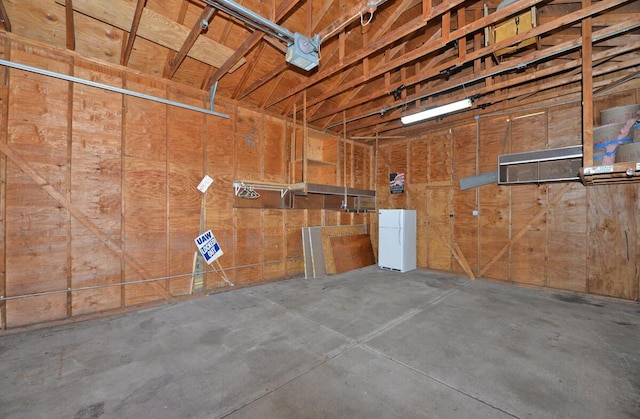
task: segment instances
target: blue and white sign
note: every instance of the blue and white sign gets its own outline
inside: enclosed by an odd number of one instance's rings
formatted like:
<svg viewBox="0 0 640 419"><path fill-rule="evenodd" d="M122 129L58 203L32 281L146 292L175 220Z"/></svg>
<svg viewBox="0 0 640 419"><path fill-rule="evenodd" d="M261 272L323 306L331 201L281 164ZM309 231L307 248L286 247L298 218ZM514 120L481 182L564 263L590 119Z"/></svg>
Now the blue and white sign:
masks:
<svg viewBox="0 0 640 419"><path fill-rule="evenodd" d="M195 239L195 242L200 252L204 258L208 265L210 264L224 254L219 244L210 229L208 231L202 234Z"/></svg>

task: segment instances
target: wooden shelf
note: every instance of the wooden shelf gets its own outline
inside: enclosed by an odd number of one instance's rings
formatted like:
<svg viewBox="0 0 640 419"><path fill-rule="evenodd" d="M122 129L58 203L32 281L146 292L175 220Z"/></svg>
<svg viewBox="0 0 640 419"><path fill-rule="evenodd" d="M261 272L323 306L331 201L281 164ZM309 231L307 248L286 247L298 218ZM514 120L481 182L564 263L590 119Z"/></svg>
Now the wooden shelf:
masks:
<svg viewBox="0 0 640 419"><path fill-rule="evenodd" d="M311 159L307 159L308 166L309 165L328 166L336 166L336 163L334 162L330 162L321 160Z"/></svg>
<svg viewBox="0 0 640 419"><path fill-rule="evenodd" d="M629 183L640 182L640 162L621 162L608 165L586 167L580 168L580 177L584 185L608 184L613 183Z"/></svg>

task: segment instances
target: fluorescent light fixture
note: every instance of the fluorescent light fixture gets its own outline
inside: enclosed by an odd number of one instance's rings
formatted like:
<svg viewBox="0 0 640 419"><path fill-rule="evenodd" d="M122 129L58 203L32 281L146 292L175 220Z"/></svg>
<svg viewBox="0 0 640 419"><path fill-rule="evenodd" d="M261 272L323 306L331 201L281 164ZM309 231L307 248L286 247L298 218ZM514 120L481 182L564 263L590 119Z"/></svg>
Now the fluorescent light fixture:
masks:
<svg viewBox="0 0 640 419"><path fill-rule="evenodd" d="M450 113L469 108L472 106L472 100L468 98L463 100L462 100L445 105L433 108L428 109L414 114L408 115L401 117L401 122L405 125L439 116Z"/></svg>

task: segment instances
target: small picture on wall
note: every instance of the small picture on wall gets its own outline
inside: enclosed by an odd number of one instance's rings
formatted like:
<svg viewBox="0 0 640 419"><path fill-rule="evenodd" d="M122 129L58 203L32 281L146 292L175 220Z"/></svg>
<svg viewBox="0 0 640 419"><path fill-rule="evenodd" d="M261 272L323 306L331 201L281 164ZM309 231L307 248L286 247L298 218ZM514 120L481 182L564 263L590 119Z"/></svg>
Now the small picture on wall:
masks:
<svg viewBox="0 0 640 419"><path fill-rule="evenodd" d="M404 173L391 173L390 176L390 193L393 194L397 194L404 193Z"/></svg>

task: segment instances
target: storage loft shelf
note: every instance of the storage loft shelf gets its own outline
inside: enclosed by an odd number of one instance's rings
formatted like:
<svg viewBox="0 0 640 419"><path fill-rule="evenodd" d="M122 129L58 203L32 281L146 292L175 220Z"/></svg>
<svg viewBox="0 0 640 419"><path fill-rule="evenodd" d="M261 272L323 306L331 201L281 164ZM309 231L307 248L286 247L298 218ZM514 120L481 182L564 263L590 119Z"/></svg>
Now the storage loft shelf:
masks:
<svg viewBox="0 0 640 419"><path fill-rule="evenodd" d="M313 203L313 205L320 205L315 198L330 197L336 197L329 199L322 199L322 208L329 209L340 210L350 212L364 212L375 211L375 203L376 191L372 190L304 182L291 184L283 184L252 181L234 180L233 185L236 196L240 196L248 191L273 191L280 192L280 197L283 198L288 194L292 195L292 199L290 203L290 208L306 208L297 204L296 203L295 197L300 197L299 201L303 201L308 197L308 201Z"/></svg>
<svg viewBox="0 0 640 419"><path fill-rule="evenodd" d="M580 176L581 180L584 185L592 185L612 183L629 183L640 182L640 162L622 162L609 165L587 167L580 168Z"/></svg>

